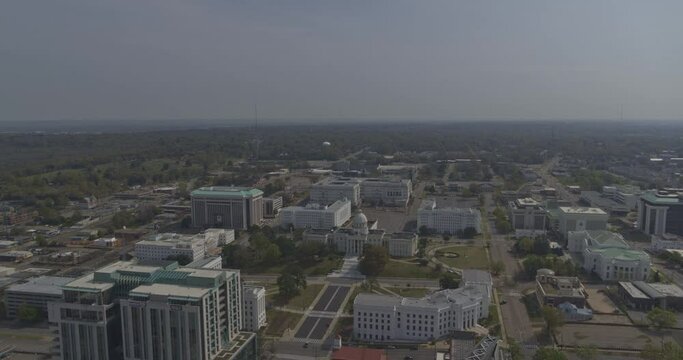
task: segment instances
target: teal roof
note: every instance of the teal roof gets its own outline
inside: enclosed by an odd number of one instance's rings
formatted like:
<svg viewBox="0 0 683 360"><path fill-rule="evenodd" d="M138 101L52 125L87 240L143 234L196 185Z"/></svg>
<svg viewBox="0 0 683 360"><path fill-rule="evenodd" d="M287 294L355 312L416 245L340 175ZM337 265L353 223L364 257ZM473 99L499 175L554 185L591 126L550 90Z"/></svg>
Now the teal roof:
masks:
<svg viewBox="0 0 683 360"><path fill-rule="evenodd" d="M600 253L605 257L610 259L619 260L639 260L645 257L649 257L645 252L638 250L627 249L619 248L591 248L590 251L596 253Z"/></svg>
<svg viewBox="0 0 683 360"><path fill-rule="evenodd" d="M260 190L255 188L241 187L233 187L215 186L210 187L205 187L199 188L191 192L191 196L212 197L235 198L245 198L249 197L262 196L263 192Z"/></svg>
<svg viewBox="0 0 683 360"><path fill-rule="evenodd" d="M654 192L646 192L641 195L642 199L649 203L657 205L666 205L679 204L683 204L678 196L659 196Z"/></svg>
<svg viewBox="0 0 683 360"><path fill-rule="evenodd" d="M622 236L616 233L606 230L588 230L586 231L589 235L591 240L596 242L599 246L604 247L610 247L629 248L629 245L625 241Z"/></svg>

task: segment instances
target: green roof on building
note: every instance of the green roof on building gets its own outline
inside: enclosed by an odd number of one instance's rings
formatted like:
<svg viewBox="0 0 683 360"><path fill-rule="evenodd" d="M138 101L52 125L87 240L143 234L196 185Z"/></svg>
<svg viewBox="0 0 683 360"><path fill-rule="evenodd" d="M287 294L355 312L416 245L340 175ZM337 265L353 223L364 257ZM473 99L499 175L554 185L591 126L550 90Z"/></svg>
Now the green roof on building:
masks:
<svg viewBox="0 0 683 360"><path fill-rule="evenodd" d="M646 192L641 195L641 198L647 202L656 205L662 205L683 204L679 196L674 195L666 196L657 196L656 192L649 191L651 192Z"/></svg>
<svg viewBox="0 0 683 360"><path fill-rule="evenodd" d="M245 198L258 196L262 196L263 192L259 189L246 187L235 187L215 186L210 187L205 187L199 188L191 192L191 196L209 197L230 198Z"/></svg>
<svg viewBox="0 0 683 360"><path fill-rule="evenodd" d="M646 253L640 250L627 249L621 248L615 248L612 247L608 248L590 248L590 252L601 253L604 257L617 260L638 260L649 257Z"/></svg>

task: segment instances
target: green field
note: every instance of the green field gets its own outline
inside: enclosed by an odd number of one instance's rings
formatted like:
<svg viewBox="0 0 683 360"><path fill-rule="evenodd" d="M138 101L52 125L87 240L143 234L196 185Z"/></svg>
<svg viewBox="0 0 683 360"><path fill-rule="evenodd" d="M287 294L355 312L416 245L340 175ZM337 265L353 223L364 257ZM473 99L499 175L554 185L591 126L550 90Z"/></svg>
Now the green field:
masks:
<svg viewBox="0 0 683 360"><path fill-rule="evenodd" d="M485 248L480 246L450 246L452 247L443 248L438 251L442 254L447 253L454 253L458 254L458 257L447 257L443 255L437 257L437 259L445 264L456 268L465 269L471 268L476 269L489 269L489 264L488 257Z"/></svg>
<svg viewBox="0 0 683 360"><path fill-rule="evenodd" d="M304 310L310 306L317 296L323 287L323 285L319 284L314 284L312 285L308 285L305 289L301 290L300 294L294 297L285 303L278 298L277 294L267 295L266 300L278 306L283 306L295 310Z"/></svg>
<svg viewBox="0 0 683 360"><path fill-rule="evenodd" d="M301 318L303 316L300 314L287 312L283 311L275 310L267 310L267 321L268 325L265 330L265 334L269 336L281 337L287 329L293 329Z"/></svg>
<svg viewBox="0 0 683 360"><path fill-rule="evenodd" d="M344 260L338 256L332 259L325 258L310 266L306 267L302 266L304 273L308 276L319 276L326 275L333 270L340 268ZM249 274L281 274L288 264L277 264L279 265L254 267L247 269L243 269L243 272Z"/></svg>
<svg viewBox="0 0 683 360"><path fill-rule="evenodd" d="M419 298L423 297L431 292L431 290L424 288L393 287L387 287L387 289L401 296L406 297L410 297Z"/></svg>
<svg viewBox="0 0 683 360"><path fill-rule="evenodd" d="M420 266L417 264L412 264L391 260L386 265L383 271L377 277L391 277L414 278L439 278L439 273L434 270L434 268L427 266Z"/></svg>

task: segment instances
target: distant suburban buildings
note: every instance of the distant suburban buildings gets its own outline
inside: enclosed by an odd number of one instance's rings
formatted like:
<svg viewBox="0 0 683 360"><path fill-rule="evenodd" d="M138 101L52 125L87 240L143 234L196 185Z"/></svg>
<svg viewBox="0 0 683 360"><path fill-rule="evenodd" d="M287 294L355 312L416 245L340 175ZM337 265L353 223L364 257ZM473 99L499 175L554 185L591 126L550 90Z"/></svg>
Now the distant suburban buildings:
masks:
<svg viewBox="0 0 683 360"><path fill-rule="evenodd" d="M511 224L516 236L532 236L541 235L546 233L546 211L539 202L531 198L522 198L509 202L509 215Z"/></svg>
<svg viewBox="0 0 683 360"><path fill-rule="evenodd" d="M608 214L600 208L578 207L558 207L555 212L557 219L558 230L562 237L567 238L568 232L572 231L593 230L603 230L607 229Z"/></svg>
<svg viewBox="0 0 683 360"><path fill-rule="evenodd" d="M117 262L61 286L64 293L61 300L48 304L49 322L58 333L60 358L65 360L78 359L104 360L125 359L167 359L171 358L203 360L226 359L252 360L256 355L255 333L240 332L242 324L240 276L238 271L178 267L176 262L166 266L145 266L130 262Z"/></svg>
<svg viewBox="0 0 683 360"><path fill-rule="evenodd" d="M361 199L363 203L372 206L399 206L406 207L409 201L412 191L412 184L411 180L407 179L377 178L362 178L360 183Z"/></svg>
<svg viewBox="0 0 683 360"><path fill-rule="evenodd" d="M313 184L310 190L310 202L320 204L330 204L338 200L349 200L353 206L357 206L361 203L360 190L360 182L353 178L338 178L330 177Z"/></svg>
<svg viewBox="0 0 683 360"><path fill-rule="evenodd" d="M357 296L354 301L354 336L356 340L364 342L393 342L397 341L420 342L425 342L442 338L449 335L454 331L466 330L475 327L480 319L487 317L491 298L491 290L492 284L490 276L486 273L469 274L470 279L463 275L462 286L457 289L450 289L438 291L422 298L410 298L362 293Z"/></svg>
<svg viewBox="0 0 683 360"><path fill-rule="evenodd" d="M418 229L425 227L429 230L441 233L452 234L456 234L463 231L467 228L473 228L477 233L481 233L481 215L478 209L464 208L455 208L449 207L443 208L437 207L436 200L424 200L421 204L417 216L417 225Z"/></svg>
<svg viewBox="0 0 683 360"><path fill-rule="evenodd" d="M643 193L639 200L637 225L640 230L645 233L651 235L661 235L668 233L683 236L683 189L665 189L657 191L650 191Z"/></svg>
<svg viewBox="0 0 683 360"><path fill-rule="evenodd" d="M230 229L208 229L202 233L194 235L188 235L172 233L164 233L156 235L150 240L146 240L140 241L135 244L135 255L138 260L142 262L161 260L165 260L170 258L185 257L191 261L198 260L204 258L209 250L231 243L235 237L234 230Z"/></svg>
<svg viewBox="0 0 683 360"><path fill-rule="evenodd" d="M242 288L242 296L243 328L247 331L257 332L258 330L266 325L266 304L265 300L266 296L266 289L260 286L244 285Z"/></svg>
<svg viewBox="0 0 683 360"><path fill-rule="evenodd" d="M27 305L32 307L39 311L42 315L47 315L47 304L51 301L59 301L62 297L62 291L61 286L74 280L74 278L67 277L39 276L41 277L30 278L26 282L12 285L4 290L4 301L7 318L13 319L17 317L19 309L23 305Z"/></svg>
<svg viewBox="0 0 683 360"><path fill-rule="evenodd" d="M263 191L253 188L212 186L214 187L202 187L191 192L191 201L192 223L193 227L204 228L224 228L241 230L245 230L254 225L260 225L263 218Z"/></svg>
<svg viewBox="0 0 683 360"><path fill-rule="evenodd" d="M340 227L351 218L351 202L346 199L336 201L330 205L313 204L313 203L303 206L293 206L282 208L280 216L280 223L282 227L306 228L325 229L330 229Z"/></svg>
<svg viewBox="0 0 683 360"><path fill-rule="evenodd" d="M362 256L365 245L385 246L388 250L389 255L397 257L409 257L414 255L417 251L417 245L418 239L416 234L403 232L391 234L386 234L386 230L377 229L377 222L370 223L367 218L362 212L358 212L353 219L350 228L341 228L331 231L328 229L309 229L304 232L303 237L304 241L315 241L324 243L334 247L338 252L343 252L348 256Z"/></svg>
<svg viewBox="0 0 683 360"><path fill-rule="evenodd" d="M648 278L651 264L649 255L641 250L631 249L621 235L604 230L600 231L583 231L569 232L568 241L568 248L571 253L581 254L584 269L597 275L604 281L629 281L644 280Z"/></svg>

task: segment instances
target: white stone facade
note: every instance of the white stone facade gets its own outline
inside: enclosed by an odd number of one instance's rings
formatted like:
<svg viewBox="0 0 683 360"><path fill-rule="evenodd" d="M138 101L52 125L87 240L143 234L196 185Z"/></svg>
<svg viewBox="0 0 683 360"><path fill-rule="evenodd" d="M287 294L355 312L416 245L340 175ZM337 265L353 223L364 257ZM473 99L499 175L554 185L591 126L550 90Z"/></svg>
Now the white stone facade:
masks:
<svg viewBox="0 0 683 360"><path fill-rule="evenodd" d="M242 312L243 328L246 330L255 332L266 325L266 301L265 303L266 292L265 288L259 286L243 285L242 308Z"/></svg>
<svg viewBox="0 0 683 360"><path fill-rule="evenodd" d="M345 199L335 201L332 205L310 204L304 207L299 206L287 207L280 210L280 223L282 227L306 228L325 229L330 229L340 227L351 218L351 202Z"/></svg>
<svg viewBox="0 0 683 360"><path fill-rule="evenodd" d="M330 177L312 185L310 192L310 200L312 203L323 204L330 204L338 200L342 200L346 199L350 201L353 206L360 205L361 201L360 192L360 184L358 180L351 178L336 178Z"/></svg>
<svg viewBox="0 0 683 360"><path fill-rule="evenodd" d="M607 229L608 214L604 211L598 208L582 207L559 207L557 214L558 214L558 226L560 234L566 239L569 231L596 230L603 230Z"/></svg>
<svg viewBox="0 0 683 360"><path fill-rule="evenodd" d="M424 200L418 210L417 221L418 230L424 226L428 229L440 233L457 234L467 228L473 228L477 233L481 233L481 215L479 210L468 208L438 208L435 200Z"/></svg>
<svg viewBox="0 0 683 360"><path fill-rule="evenodd" d="M488 311L490 303L490 284L470 283L463 281L463 287L456 289L451 289L438 291L421 299L396 297L387 295L359 294L354 301L354 336L356 340L366 342L391 342L396 341L425 342L442 338L449 335L454 331L462 331L475 327L480 319L488 317Z"/></svg>
<svg viewBox="0 0 683 360"><path fill-rule="evenodd" d="M411 180L405 179L373 178L366 178L361 180L360 187L361 194L360 194L362 202L366 204L380 206L407 206L412 192L412 184Z"/></svg>

